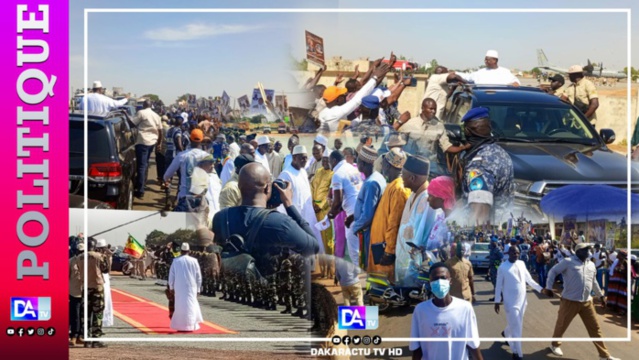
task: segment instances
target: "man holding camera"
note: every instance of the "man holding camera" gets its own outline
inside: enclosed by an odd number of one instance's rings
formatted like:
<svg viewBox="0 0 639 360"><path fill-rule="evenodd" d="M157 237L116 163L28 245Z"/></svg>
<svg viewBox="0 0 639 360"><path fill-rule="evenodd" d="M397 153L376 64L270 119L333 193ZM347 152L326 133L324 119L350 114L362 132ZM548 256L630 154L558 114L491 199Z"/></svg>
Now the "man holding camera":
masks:
<svg viewBox="0 0 639 360"><path fill-rule="evenodd" d="M225 231L229 234L239 234L246 240L248 231L258 231L259 236L250 252L255 258L257 268L261 271L268 268L271 257L280 253L280 248L288 248L299 254L306 256L316 254L319 250L318 242L308 224L302 217L293 204L293 189L289 182L285 189L271 183L271 176L268 170L259 163L253 162L244 166L239 173L239 187L242 197L242 205L221 210L213 217L213 231L215 235L215 243L223 245L226 241L222 235ZM283 214L275 211L268 214L260 229L250 228L261 209L267 208L267 202L272 196L273 186L278 192L287 214ZM234 220L227 223L224 221L225 213L228 218Z"/></svg>

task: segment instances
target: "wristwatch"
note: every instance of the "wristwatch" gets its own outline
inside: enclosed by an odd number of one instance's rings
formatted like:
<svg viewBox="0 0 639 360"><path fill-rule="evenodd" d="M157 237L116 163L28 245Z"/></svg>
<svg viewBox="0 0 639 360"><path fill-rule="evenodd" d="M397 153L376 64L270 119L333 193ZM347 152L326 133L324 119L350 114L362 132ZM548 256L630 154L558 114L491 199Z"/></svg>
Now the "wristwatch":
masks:
<svg viewBox="0 0 639 360"><path fill-rule="evenodd" d="M373 79L377 81L378 79L379 78L375 75L373 75L372 78Z"/></svg>

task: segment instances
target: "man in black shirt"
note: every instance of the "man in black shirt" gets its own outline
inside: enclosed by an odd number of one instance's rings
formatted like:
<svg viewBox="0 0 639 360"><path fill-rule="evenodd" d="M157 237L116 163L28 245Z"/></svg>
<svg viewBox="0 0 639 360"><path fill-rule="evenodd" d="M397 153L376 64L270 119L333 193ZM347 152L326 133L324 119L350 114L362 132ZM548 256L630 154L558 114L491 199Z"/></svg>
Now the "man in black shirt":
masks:
<svg viewBox="0 0 639 360"><path fill-rule="evenodd" d="M280 194L287 215L274 211L268 214L260 229L252 229L259 234L250 250L262 275L270 275L267 270L270 257L279 254L281 248L287 248L304 256L308 256L318 253L319 245L309 225L294 206L292 201L293 187L288 184L286 189L282 189L275 185ZM240 206L224 209L214 215L213 224L213 230L216 244L224 244L223 233L242 235L246 242L249 228L254 224L257 215L260 210L266 208L266 204L273 190L269 172L259 163L249 163L242 168L239 175L239 186L242 197L242 202ZM224 223L224 212L228 212L228 223Z"/></svg>

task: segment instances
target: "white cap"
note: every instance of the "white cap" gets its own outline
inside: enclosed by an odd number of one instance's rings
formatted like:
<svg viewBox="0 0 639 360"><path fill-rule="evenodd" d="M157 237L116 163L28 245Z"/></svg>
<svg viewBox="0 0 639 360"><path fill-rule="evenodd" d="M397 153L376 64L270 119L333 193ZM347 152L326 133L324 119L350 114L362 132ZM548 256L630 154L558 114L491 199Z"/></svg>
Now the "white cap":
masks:
<svg viewBox="0 0 639 360"><path fill-rule="evenodd" d="M380 100L380 101L387 97L391 95L391 94L390 90L386 89L387 90L383 90L379 88L376 88L371 95L378 97Z"/></svg>
<svg viewBox="0 0 639 360"><path fill-rule="evenodd" d="M314 140L316 142L326 147L328 146L328 140L325 136L321 135L317 135Z"/></svg>
<svg viewBox="0 0 639 360"><path fill-rule="evenodd" d="M93 84L93 88L101 88L103 87L101 81L94 81Z"/></svg>
<svg viewBox="0 0 639 360"><path fill-rule="evenodd" d="M108 246L105 239L97 239L96 242L96 248L100 248Z"/></svg>
<svg viewBox="0 0 639 360"><path fill-rule="evenodd" d="M328 148L326 148L323 154L323 157L328 157L326 158L330 157L330 152Z"/></svg>
<svg viewBox="0 0 639 360"><path fill-rule="evenodd" d="M495 50L488 50L485 56L487 57L496 58L498 59L499 57L498 52Z"/></svg>
<svg viewBox="0 0 639 360"><path fill-rule="evenodd" d="M181 251L190 251L190 248L189 243L183 242L185 243L182 243L181 247Z"/></svg>
<svg viewBox="0 0 639 360"><path fill-rule="evenodd" d="M583 72L583 67L579 65L573 65L569 67L568 71L569 75L571 73L578 73Z"/></svg>
<svg viewBox="0 0 639 360"><path fill-rule="evenodd" d="M296 145L293 150L292 155L303 154L308 154L308 153L305 146L301 145Z"/></svg>
<svg viewBox="0 0 639 360"><path fill-rule="evenodd" d="M257 138L258 146L261 145L263 145L270 144L270 140L268 136L261 136Z"/></svg>

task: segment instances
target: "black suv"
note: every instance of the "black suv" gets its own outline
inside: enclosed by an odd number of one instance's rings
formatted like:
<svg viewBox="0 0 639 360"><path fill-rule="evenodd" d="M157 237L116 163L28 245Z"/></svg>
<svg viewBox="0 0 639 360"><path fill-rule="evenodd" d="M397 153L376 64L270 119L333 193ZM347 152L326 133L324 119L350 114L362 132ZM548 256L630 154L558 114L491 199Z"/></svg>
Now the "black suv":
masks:
<svg viewBox="0 0 639 360"><path fill-rule="evenodd" d="M135 145L137 133L137 129L131 127L128 116L124 110L111 112L105 116L88 116L88 198L105 202L115 209L131 209L133 204L133 193L137 167L136 162ZM69 129L70 149L69 169L70 173L69 184L69 190L70 194L84 195L84 113L71 113Z"/></svg>
<svg viewBox="0 0 639 360"><path fill-rule="evenodd" d="M610 129L601 129L598 133L577 108L539 89L530 87L492 86L476 86L470 85L456 91L448 100L442 120L453 143L459 143L462 138L460 121L469 109L481 106L489 109L493 132L500 146L508 152L513 162L516 186L515 203L517 214L522 210L540 220L545 219L539 208L540 199L554 189L569 184L604 184L627 188L627 158L608 149L606 145L615 141L615 132ZM432 166L433 177L447 173L446 159L440 149L438 166ZM631 168L632 179L639 179L639 169L633 164ZM631 187L632 192L639 193L639 182L633 181Z"/></svg>

